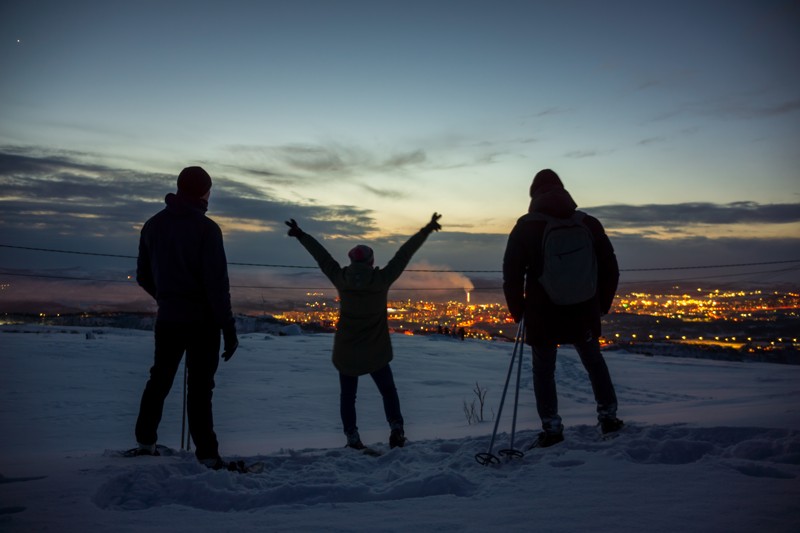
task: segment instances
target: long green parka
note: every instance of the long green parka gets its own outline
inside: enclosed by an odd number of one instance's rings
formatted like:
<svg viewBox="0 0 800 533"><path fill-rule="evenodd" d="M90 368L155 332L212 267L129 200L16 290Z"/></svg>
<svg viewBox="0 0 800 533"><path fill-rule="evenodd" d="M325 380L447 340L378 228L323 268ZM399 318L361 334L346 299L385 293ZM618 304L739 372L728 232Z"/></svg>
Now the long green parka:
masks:
<svg viewBox="0 0 800 533"><path fill-rule="evenodd" d="M343 268L316 239L304 232L297 238L314 258L322 271L331 281L336 288L340 298L340 315L334 339L332 359L334 365L340 373L351 376L358 376L374 372L382 368L392 360L393 354L388 328L387 307L388 291L393 282L397 280L413 256L433 230L427 225L408 240L382 269L362 262L354 262Z"/></svg>

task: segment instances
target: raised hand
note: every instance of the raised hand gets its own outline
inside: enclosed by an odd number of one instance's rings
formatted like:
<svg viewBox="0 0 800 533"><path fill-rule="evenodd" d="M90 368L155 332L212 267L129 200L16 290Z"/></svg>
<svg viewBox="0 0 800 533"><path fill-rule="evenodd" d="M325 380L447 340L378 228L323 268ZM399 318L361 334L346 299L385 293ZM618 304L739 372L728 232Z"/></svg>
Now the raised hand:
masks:
<svg viewBox="0 0 800 533"><path fill-rule="evenodd" d="M294 219L290 219L289 221L285 221L285 225L289 226L288 235L294 237L299 237L303 235L303 231L299 227L297 223Z"/></svg>
<svg viewBox="0 0 800 533"><path fill-rule="evenodd" d="M442 215L435 212L432 216L430 221L426 226L426 228L430 229L432 231L438 231L441 229L441 225L438 222Z"/></svg>

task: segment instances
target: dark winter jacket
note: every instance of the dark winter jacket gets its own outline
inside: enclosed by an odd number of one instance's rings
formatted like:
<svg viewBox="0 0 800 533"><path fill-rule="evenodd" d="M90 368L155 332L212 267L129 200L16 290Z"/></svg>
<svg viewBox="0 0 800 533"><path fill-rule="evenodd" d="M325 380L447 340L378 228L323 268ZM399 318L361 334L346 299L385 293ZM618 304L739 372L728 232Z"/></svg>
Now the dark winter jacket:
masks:
<svg viewBox="0 0 800 533"><path fill-rule="evenodd" d="M222 329L233 325L226 257L220 228L214 221L206 217L207 203L201 199L170 193L165 197L166 207L147 221L141 230L137 268L137 283L157 300L158 308L157 320L182 323L199 322L210 323Z"/></svg>
<svg viewBox="0 0 800 533"><path fill-rule="evenodd" d="M539 282L543 264L542 242L546 221L526 215L519 219L509 236L503 264L504 292L509 310L517 323L525 314L526 343L547 342L568 343L587 339L590 335L595 338L601 335L600 317L609 311L617 288L619 273L617 261L612 245L599 221L594 217L586 215L583 220L593 237L598 269L598 288L594 298L576 305L560 306L552 302ZM556 187L535 195L529 208L529 213L541 213L559 218L569 218L578 207L565 189Z"/></svg>
<svg viewBox="0 0 800 533"><path fill-rule="evenodd" d="M334 365L340 373L351 376L364 375L381 369L393 359L393 353L388 329L387 306L388 289L402 273L414 254L424 242L432 230L426 227L411 237L382 269L365 263L355 262L344 268L332 257L318 241L308 234L302 234L298 239L314 258L323 272L337 289L340 299L340 315L334 339L332 359Z"/></svg>

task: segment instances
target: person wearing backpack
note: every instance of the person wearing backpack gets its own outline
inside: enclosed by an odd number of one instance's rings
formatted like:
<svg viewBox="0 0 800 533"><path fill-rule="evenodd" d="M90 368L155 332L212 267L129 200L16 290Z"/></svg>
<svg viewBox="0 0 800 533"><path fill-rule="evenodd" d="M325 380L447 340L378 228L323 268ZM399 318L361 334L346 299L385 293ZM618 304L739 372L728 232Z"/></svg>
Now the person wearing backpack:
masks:
<svg viewBox="0 0 800 533"><path fill-rule="evenodd" d="M603 434L618 431L624 424L617 416L617 398L607 365L600 350L601 316L609 312L617 288L619 271L613 247L599 220L579 210L557 174L548 168L537 173L530 188L531 203L527 214L519 218L509 236L503 262L503 288L508 308L515 322L519 323L524 319L525 342L533 348L533 380L536 403L543 430L531 447L547 447L563 441L563 423L559 414L555 375L557 348L559 344L573 344L589 376L596 403L599 426Z"/></svg>

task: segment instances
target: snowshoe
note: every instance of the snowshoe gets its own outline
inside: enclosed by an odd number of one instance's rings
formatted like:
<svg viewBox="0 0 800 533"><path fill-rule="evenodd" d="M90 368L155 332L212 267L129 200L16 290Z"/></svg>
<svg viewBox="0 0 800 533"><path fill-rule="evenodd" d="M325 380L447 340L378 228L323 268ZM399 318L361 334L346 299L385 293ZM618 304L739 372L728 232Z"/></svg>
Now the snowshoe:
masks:
<svg viewBox="0 0 800 533"><path fill-rule="evenodd" d="M165 456L174 455L176 451L166 446L160 445L159 444L147 445L140 444L136 447L118 453L123 457L157 456Z"/></svg>

